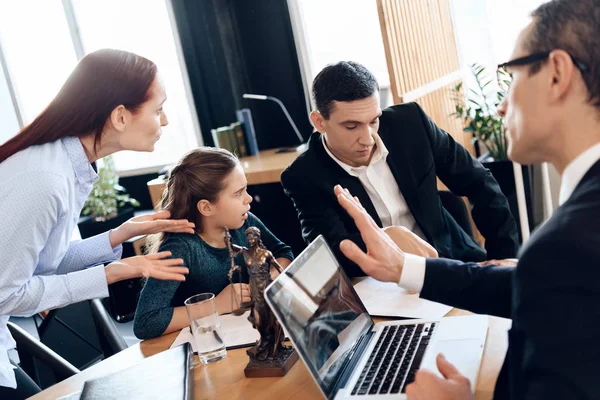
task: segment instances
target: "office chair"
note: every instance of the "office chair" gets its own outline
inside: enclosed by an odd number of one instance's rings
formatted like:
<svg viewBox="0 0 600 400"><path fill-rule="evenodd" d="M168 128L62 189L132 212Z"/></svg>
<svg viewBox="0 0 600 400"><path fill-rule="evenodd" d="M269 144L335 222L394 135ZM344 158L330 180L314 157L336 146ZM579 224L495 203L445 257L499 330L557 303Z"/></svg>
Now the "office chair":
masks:
<svg viewBox="0 0 600 400"><path fill-rule="evenodd" d="M125 341L122 337L109 314L100 299L92 299L90 303L92 314L105 359L127 348L128 347Z"/></svg>
<svg viewBox="0 0 600 400"><path fill-rule="evenodd" d="M109 296L104 302L111 318L120 323L127 322L133 320L142 286L142 278L134 278L118 282L109 285ZM125 258L144 254L146 240L146 236L141 236L130 239L123 244L123 249L122 258Z"/></svg>
<svg viewBox="0 0 600 400"><path fill-rule="evenodd" d="M16 343L21 367L41 388L40 379L34 362L34 358L40 361L51 369L59 381L66 379L80 372L81 371L48 347L36 339L23 329L12 322L8 322L7 325L10 332Z"/></svg>
<svg viewBox="0 0 600 400"><path fill-rule="evenodd" d="M46 314L38 328L40 340L53 349L79 368L84 369L127 348L127 344L120 334L114 322L108 313L100 299L89 300L89 301L67 306L67 308L51 310ZM80 321L82 317L85 322Z"/></svg>
<svg viewBox="0 0 600 400"><path fill-rule="evenodd" d="M449 213L463 230L472 238L474 238L471 222L467 208L462 198L452 193L453 192L442 190L444 191L438 191L443 206Z"/></svg>

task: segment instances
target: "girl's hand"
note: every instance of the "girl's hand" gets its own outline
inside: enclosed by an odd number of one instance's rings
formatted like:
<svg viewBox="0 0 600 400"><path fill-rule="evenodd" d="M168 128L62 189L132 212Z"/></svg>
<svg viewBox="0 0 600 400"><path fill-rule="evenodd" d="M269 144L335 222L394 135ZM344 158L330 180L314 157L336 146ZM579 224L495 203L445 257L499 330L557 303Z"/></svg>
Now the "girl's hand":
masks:
<svg viewBox="0 0 600 400"><path fill-rule="evenodd" d="M235 283L227 286L217 295L215 299L218 312L222 314L230 313L239 308L241 303L251 302L249 284ZM240 301L240 303L235 304L236 301ZM232 303L232 298L234 299Z"/></svg>

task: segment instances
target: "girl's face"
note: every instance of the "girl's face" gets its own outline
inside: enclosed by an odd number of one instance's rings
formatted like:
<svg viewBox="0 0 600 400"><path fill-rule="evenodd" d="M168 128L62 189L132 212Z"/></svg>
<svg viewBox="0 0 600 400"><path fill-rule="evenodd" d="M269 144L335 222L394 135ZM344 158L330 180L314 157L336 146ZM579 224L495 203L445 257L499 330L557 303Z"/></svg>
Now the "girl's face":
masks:
<svg viewBox="0 0 600 400"><path fill-rule="evenodd" d="M237 165L231 173L225 178L225 187L220 193L217 201L213 205L216 211L213 213L215 225L221 227L226 227L230 229L237 229L241 228L248 217L248 213L251 207L252 198L247 192L247 181L243 170L241 166Z"/></svg>

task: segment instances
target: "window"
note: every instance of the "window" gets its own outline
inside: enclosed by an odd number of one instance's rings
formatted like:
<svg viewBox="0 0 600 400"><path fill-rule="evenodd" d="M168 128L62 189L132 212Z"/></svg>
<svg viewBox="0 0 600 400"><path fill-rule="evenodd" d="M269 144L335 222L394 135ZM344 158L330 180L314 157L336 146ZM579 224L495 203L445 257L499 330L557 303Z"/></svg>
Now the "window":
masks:
<svg viewBox="0 0 600 400"><path fill-rule="evenodd" d="M306 87L310 88L317 73L328 64L344 60L353 60L365 65L376 77L382 89L382 106L391 105L391 97L388 93L390 84L376 0L288 0L295 35ZM528 16L534 9L547 0L508 0L501 2L494 0L451 0L454 17L454 27L463 67L476 62L492 67L495 71L495 65L509 58L511 52L520 30L526 25Z"/></svg>
<svg viewBox="0 0 600 400"><path fill-rule="evenodd" d="M315 77L326 65L342 61L355 61L361 63L374 74L382 90L382 102L384 106L390 105L392 96L388 97L390 83L380 26L376 1L354 0L288 0L302 67L304 71L305 85L310 88Z"/></svg>
<svg viewBox="0 0 600 400"><path fill-rule="evenodd" d="M56 94L77 62L62 4L60 0L51 0L35 3L36 12L31 12L31 3L26 1L20 2L0 2L0 32L1 44L15 92L18 96L21 115L25 124L30 123L44 108ZM14 136L18 129L9 135Z"/></svg>
<svg viewBox="0 0 600 400"><path fill-rule="evenodd" d="M461 55L461 62L464 67L476 63L486 65L495 71L497 64L509 60L511 54L520 31L527 25L530 13L547 0L508 0L501 2L490 0L452 0L455 32Z"/></svg>
<svg viewBox="0 0 600 400"><path fill-rule="evenodd" d="M88 52L107 47L130 51L145 57L156 63L165 83L168 99L164 107L170 124L164 128L164 134L152 153L126 152L119 153L114 156L115 166L118 171L131 170L145 166L164 165L176 162L187 151L198 146L199 136L195 135L192 114L186 94L184 80L179 62L166 2L162 0L104 0L100 2L91 2L87 0L73 0L73 5L84 49Z"/></svg>
<svg viewBox="0 0 600 400"><path fill-rule="evenodd" d="M19 110L25 124L29 123L51 100L76 64L78 56L106 47L130 51L145 57L156 63L165 83L168 100L164 107L170 124L164 128L163 136L152 153L120 152L114 156L115 166L121 175L158 171L164 166L175 162L187 151L198 146L201 142L199 127L187 83L187 77L183 61L178 50L179 43L176 31L171 21L170 3L164 0L105 0L101 2L91 2L87 0L48 0L36 3L36 12L32 14L30 2L9 2L0 4L0 36L11 79L20 103ZM4 104L4 97L11 98L2 85L4 78L0 84L0 104ZM16 132L13 128L9 137Z"/></svg>

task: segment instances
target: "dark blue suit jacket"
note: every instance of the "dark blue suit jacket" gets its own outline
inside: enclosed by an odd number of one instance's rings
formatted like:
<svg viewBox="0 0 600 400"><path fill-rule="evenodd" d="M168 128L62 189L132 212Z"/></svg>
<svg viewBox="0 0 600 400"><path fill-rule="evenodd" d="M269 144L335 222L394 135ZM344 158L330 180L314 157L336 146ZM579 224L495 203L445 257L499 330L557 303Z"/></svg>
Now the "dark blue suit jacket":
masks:
<svg viewBox="0 0 600 400"><path fill-rule="evenodd" d="M485 267L442 259L428 259L421 297L479 313L512 318L512 328L509 333L509 346L504 364L496 385L495 399L525 399L529 400L556 399L600 399L600 249L600 161L586 173L568 201L556 210L553 216L533 234L519 254L520 259L516 268L491 266Z"/></svg>

